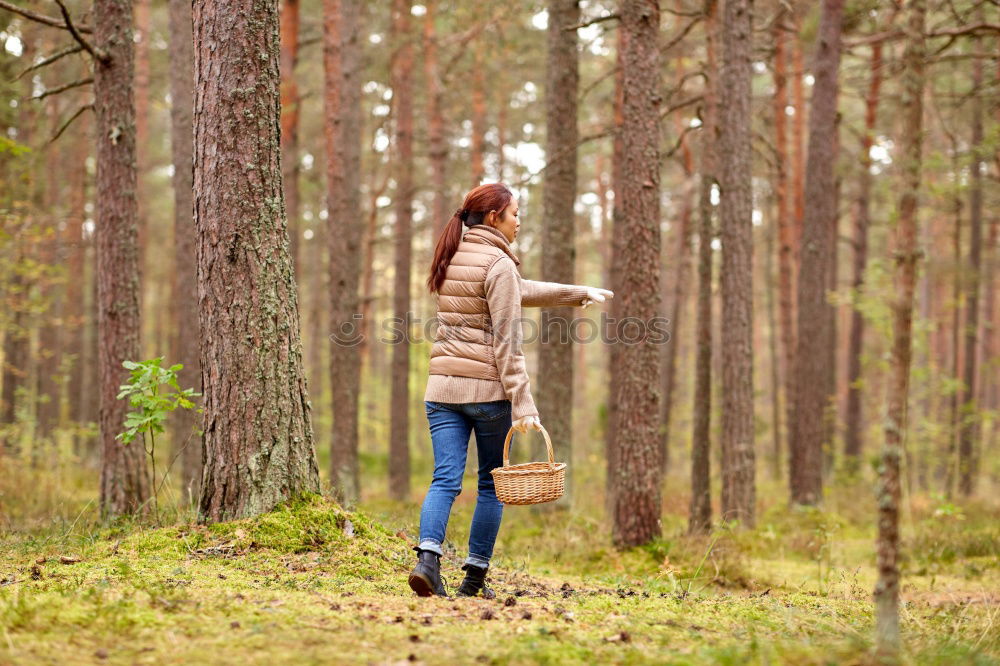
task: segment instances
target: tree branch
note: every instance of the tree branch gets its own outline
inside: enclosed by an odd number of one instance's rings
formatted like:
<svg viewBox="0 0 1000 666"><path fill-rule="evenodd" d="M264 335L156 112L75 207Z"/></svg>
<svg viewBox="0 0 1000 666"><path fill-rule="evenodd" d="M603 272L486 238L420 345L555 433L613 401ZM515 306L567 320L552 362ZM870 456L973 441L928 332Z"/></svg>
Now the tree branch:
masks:
<svg viewBox="0 0 1000 666"><path fill-rule="evenodd" d="M74 24L66 7L63 0L55 0L59 7L65 22L66 27L81 46L96 59L105 64L110 61L110 56L100 48L93 47L83 36Z"/></svg>
<svg viewBox="0 0 1000 666"><path fill-rule="evenodd" d="M62 124L56 132L50 139L48 143L53 143L59 138L75 119L81 115L87 110L93 110L94 106L93 102L88 104L83 105Z"/></svg>
<svg viewBox="0 0 1000 666"><path fill-rule="evenodd" d="M32 65L25 69L15 77L15 80L19 80L26 74L30 72L41 68L55 62L63 57L83 50L83 47L79 45L74 45L57 52Z"/></svg>
<svg viewBox="0 0 1000 666"><path fill-rule="evenodd" d="M928 33L926 36L930 38L939 37L955 37L973 34L980 32L1000 32L1000 24L979 23L956 28L936 30Z"/></svg>
<svg viewBox="0 0 1000 666"><path fill-rule="evenodd" d="M606 21L620 19L620 15L616 13L605 15L591 19L572 26L567 26L562 29L565 31L573 31L581 29Z"/></svg>
<svg viewBox="0 0 1000 666"><path fill-rule="evenodd" d="M46 25L62 29L68 29L67 25L55 18L28 10L13 4L4 0L0 0L0 9L4 9L28 19ZM92 27L80 25L82 26L77 26L77 30L82 33L92 33Z"/></svg>
<svg viewBox="0 0 1000 666"><path fill-rule="evenodd" d="M36 96L29 98L35 101L43 99L46 97L60 93L70 89L88 84L94 81L93 77L89 77L75 81L47 90Z"/></svg>

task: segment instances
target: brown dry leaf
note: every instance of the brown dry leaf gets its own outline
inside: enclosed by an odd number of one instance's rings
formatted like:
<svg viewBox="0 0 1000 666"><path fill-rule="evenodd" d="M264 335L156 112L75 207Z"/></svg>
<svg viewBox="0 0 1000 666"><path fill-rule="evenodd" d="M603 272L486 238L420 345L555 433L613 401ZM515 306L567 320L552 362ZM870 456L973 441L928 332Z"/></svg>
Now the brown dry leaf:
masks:
<svg viewBox="0 0 1000 666"><path fill-rule="evenodd" d="M80 562L81 558L74 556L64 556L59 557L61 564L71 564Z"/></svg>

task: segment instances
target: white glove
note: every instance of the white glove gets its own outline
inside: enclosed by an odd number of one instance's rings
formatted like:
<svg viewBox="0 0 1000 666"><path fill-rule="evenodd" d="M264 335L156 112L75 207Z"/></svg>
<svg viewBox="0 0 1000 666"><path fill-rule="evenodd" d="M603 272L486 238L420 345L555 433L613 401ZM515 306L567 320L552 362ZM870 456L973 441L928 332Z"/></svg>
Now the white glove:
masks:
<svg viewBox="0 0 1000 666"><path fill-rule="evenodd" d="M527 432L529 428L536 430L541 430L541 425L539 417L534 415L520 417L512 423L512 428L517 431L523 433Z"/></svg>
<svg viewBox="0 0 1000 666"><path fill-rule="evenodd" d="M612 291L605 289L589 287L586 287L587 295L583 301L582 306L584 308L593 303L603 303L606 299L613 298L614 295Z"/></svg>

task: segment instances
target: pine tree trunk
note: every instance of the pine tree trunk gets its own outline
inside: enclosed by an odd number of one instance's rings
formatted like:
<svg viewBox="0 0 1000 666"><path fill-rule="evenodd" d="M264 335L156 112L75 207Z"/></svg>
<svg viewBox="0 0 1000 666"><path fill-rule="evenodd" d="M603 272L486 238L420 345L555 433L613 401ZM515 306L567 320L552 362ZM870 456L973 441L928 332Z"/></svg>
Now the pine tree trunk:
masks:
<svg viewBox="0 0 1000 666"><path fill-rule="evenodd" d="M623 65L622 188L615 193L622 203L622 213L616 224L619 291L614 300L620 300L621 317L634 317L647 328L660 311L660 181L659 166L660 60L658 42L660 12L658 0L624 0L621 6L621 30L624 34ZM616 407L613 431L615 489L612 538L617 547L628 547L646 543L661 536L661 485L659 437L658 345L651 341L648 329L637 339L634 327L618 324L614 346L620 347L612 373Z"/></svg>
<svg viewBox="0 0 1000 666"><path fill-rule="evenodd" d="M280 13L281 69L281 127L282 175L289 230L290 248L294 271L298 279L303 273L301 269L301 250L302 232L300 228L299 139L300 100L295 70L297 65L299 50L300 0L283 0ZM302 301L301 290L298 297Z"/></svg>
<svg viewBox="0 0 1000 666"><path fill-rule="evenodd" d="M474 51L474 69L472 73L472 88L471 95L472 117L472 131L470 165L472 173L472 181L470 185L474 187L482 183L485 177L485 168L484 163L486 147L487 115L485 71L486 66L482 49L477 47Z"/></svg>
<svg viewBox="0 0 1000 666"><path fill-rule="evenodd" d="M194 80L191 6L190 0L169 0L170 44L171 145L173 166L175 261L173 293L174 325L175 330L172 361L185 365L179 375L183 387L193 387L201 393L202 376L199 347L200 337L198 302L194 292L198 279L196 230L193 217L192 109ZM173 415L172 423L175 449L180 450L182 483L189 503L198 504L202 477L202 439L197 431L201 420L194 410L176 410Z"/></svg>
<svg viewBox="0 0 1000 666"><path fill-rule="evenodd" d="M806 169L805 198L809 203L804 215L798 287L798 308L795 395L795 422L790 447L790 476L792 503L812 505L821 502L825 420L831 357L830 351L834 345L827 293L833 251L830 227L836 223L837 205L834 172L838 77L843 0L823 0L818 44L813 67L815 79L809 117L809 145Z"/></svg>
<svg viewBox="0 0 1000 666"><path fill-rule="evenodd" d="M872 47L870 71L871 75L866 101L865 130L861 147L861 163L858 194L855 213L853 278L852 282L855 298L859 297L864 285L864 275L867 259L870 198L872 182L870 151L873 143L882 76L882 43L876 42ZM864 319L859 307L853 307L851 313L848 356L847 394L845 442L845 453L851 466L857 468L859 457L862 451L862 418L861 357L863 349Z"/></svg>
<svg viewBox="0 0 1000 666"><path fill-rule="evenodd" d="M673 261L664 270L674 273L673 285L669 285L668 280L662 280L663 296L663 314L668 321L670 336L662 351L661 368L661 388L664 396L661 401L660 430L661 464L664 475L669 470L671 461L670 439L676 383L680 324L687 301L688 287L691 265L691 252L693 201L696 183L694 159L689 142L684 137L683 119L680 114L674 114L675 131L682 137L680 142L684 180L681 186L679 209L677 215L677 240ZM675 59L675 70L679 79L684 76L684 57L680 56Z"/></svg>
<svg viewBox="0 0 1000 666"><path fill-rule="evenodd" d="M564 28L579 23L580 11L577 0L550 0L548 7L546 86L546 153L548 160L543 185L542 280L573 285L575 278L575 204L577 185L577 104L579 77L578 37L576 31ZM539 345L537 407L553 441L556 459L572 463L573 350L570 328L575 308L565 306L542 309L540 320L541 339ZM572 498L571 474L567 474L566 491L559 501L560 506L568 506Z"/></svg>
<svg viewBox="0 0 1000 666"><path fill-rule="evenodd" d="M711 490L710 486L712 375L713 332L712 291L714 251L711 244L715 234L713 229L711 191L716 182L716 152L718 145L717 99L718 71L716 60L716 18L719 4L714 0L705 0L706 58L707 80L705 94L705 113L702 138L698 211L698 293L696 323L696 354L691 465L691 502L689 520L689 533L705 533L711 530Z"/></svg>
<svg viewBox="0 0 1000 666"><path fill-rule="evenodd" d="M755 463L753 418L752 271L751 113L751 6L749 0L726 0L722 28L723 55L720 82L720 132L719 137L720 227L722 243L721 289L722 297L722 439L721 444L722 516L725 521L738 521L742 527L753 527L755 520Z"/></svg>
<svg viewBox="0 0 1000 666"><path fill-rule="evenodd" d="M785 425L789 432L793 421L791 405L793 398L793 365L795 349L794 290L794 227L789 197L789 178L786 166L788 159L787 119L788 95L785 38L784 13L780 12L773 28L774 60L774 85L773 108L775 139L775 162L774 185L778 242L778 301L780 336L780 370L781 386L775 386L775 393L783 393L786 414ZM775 429L775 478L780 478L781 427L776 418Z"/></svg>
<svg viewBox="0 0 1000 666"><path fill-rule="evenodd" d="M393 344L392 365L390 442L389 453L389 474L390 494L394 499L403 500L410 496L409 416L409 387L410 351L408 323L410 319L410 287L412 244L413 150L413 110L412 87L413 50L410 41L410 18L411 0L394 0L392 12L392 36L395 49L391 70L395 124L396 163L395 222L395 267L393 300L395 324L399 339Z"/></svg>
<svg viewBox="0 0 1000 666"><path fill-rule="evenodd" d="M981 58L974 58L972 64L973 69L972 92L972 120L970 150L973 158L970 169L969 206L969 260L967 278L965 282L967 311L964 334L964 360L961 417L958 452L959 458L958 491L964 497L972 496L975 486L975 453L977 446L979 409L977 388L977 361L979 317L979 295L982 266L983 168L983 99L982 95L983 65ZM977 37L973 42L978 45L982 40ZM982 10L981 6L978 13L981 19Z"/></svg>
<svg viewBox="0 0 1000 666"><path fill-rule="evenodd" d="M342 500L358 500L361 492L358 462L358 403L360 392L360 357L357 346L364 322L355 318L359 311L358 295L362 225L363 221L360 203L361 137L360 37L358 27L361 5L358 0L325 0L325 120L327 183L331 305L329 326L335 337L331 342L330 375L332 391L331 480Z"/></svg>
<svg viewBox="0 0 1000 666"><path fill-rule="evenodd" d="M881 466L878 493L877 582L874 590L876 610L876 644L880 653L895 654L899 648L899 538L900 470L906 426L906 410L911 354L912 305L919 251L917 244L917 214L922 158L924 67L924 0L912 0L908 3L907 40L903 60L899 162L903 178L893 250L896 267L896 292L893 307L893 339Z"/></svg>
<svg viewBox="0 0 1000 666"><path fill-rule="evenodd" d="M65 351L72 359L68 380L68 421L79 425L88 418L83 409L83 395L81 389L83 381L86 356L84 343L85 339L85 266L87 243L84 239L83 225L86 218L87 185L88 177L85 169L74 168L69 174L70 200L67 224L68 272L74 279L68 280L66 294L66 324L69 328ZM73 138L73 164L85 164L91 145L89 118L85 117L76 120L81 124ZM78 454L83 452L77 440L74 444L74 452Z"/></svg>
<svg viewBox="0 0 1000 666"><path fill-rule="evenodd" d="M117 438L128 410L127 401L117 399L118 390L130 374L121 366L124 360L140 360L140 267L137 234L137 203L135 110L133 96L133 44L131 3L124 0L98 0L94 6L94 41L108 56L107 61L95 61L94 89L97 150L96 198L97 202L96 239L97 253L100 414L100 434L102 445L100 500L101 513L104 518L138 511L150 496L150 484L145 453L139 440L125 446Z"/></svg>
<svg viewBox="0 0 1000 666"><path fill-rule="evenodd" d="M302 491L320 491L306 378L303 370L296 286L288 245L280 166L280 101L278 0L242 0L224 5L197 0L193 11L195 84L194 113L194 179L195 217L198 233L198 283L202 345L205 466L200 512L201 521L230 520L263 513Z"/></svg>
<svg viewBox="0 0 1000 666"><path fill-rule="evenodd" d="M606 264L611 291L619 295L621 291L621 274L623 234L623 203L619 197L624 189L624 57L629 34L619 28L616 54L615 87L613 110L615 130L612 149L611 188L615 196L612 205L612 224L605 228L603 244L610 260ZM608 385L605 421L605 458L606 464L605 507L608 515L614 515L619 473L616 429L619 368L622 346L611 343L608 352ZM605 325L605 340L615 340L615 323L622 318L622 298L611 299L608 318Z"/></svg>
<svg viewBox="0 0 1000 666"><path fill-rule="evenodd" d="M449 218L447 212L447 172L448 145L445 129L444 104L444 89L438 62L438 39L434 26L437 13L437 0L427 0L424 21L423 45L425 85L427 90L428 142L428 158L430 162L431 174L433 228L432 249L436 244Z"/></svg>

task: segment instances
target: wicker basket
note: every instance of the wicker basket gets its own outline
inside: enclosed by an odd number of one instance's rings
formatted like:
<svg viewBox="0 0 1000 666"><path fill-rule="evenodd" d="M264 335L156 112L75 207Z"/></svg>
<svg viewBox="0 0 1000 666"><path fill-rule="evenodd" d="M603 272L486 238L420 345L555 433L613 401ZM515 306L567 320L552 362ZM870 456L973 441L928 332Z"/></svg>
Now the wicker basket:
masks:
<svg viewBox="0 0 1000 666"><path fill-rule="evenodd" d="M548 456L548 462L534 462L515 465L510 465L509 456L509 448L514 429L509 429L504 443L503 456L503 467L493 469L491 473L494 479L496 494L501 503L515 505L528 505L554 501L564 493L566 463L555 463L551 440L546 430L540 426L545 440Z"/></svg>

